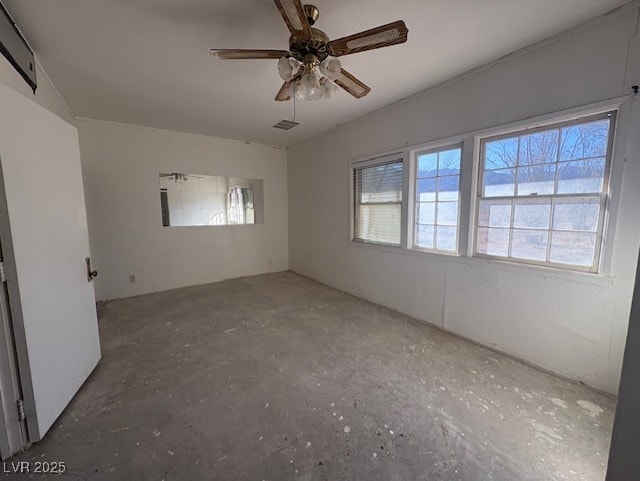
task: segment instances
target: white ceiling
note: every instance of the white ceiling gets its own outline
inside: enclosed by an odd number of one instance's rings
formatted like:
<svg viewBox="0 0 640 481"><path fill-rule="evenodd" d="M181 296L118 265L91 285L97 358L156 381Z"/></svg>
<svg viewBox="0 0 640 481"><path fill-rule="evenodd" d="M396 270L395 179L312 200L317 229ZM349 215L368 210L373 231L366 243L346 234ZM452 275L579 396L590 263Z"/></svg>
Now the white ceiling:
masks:
<svg viewBox="0 0 640 481"><path fill-rule="evenodd" d="M287 132L271 128L279 119L292 117L292 102L278 103L272 100L281 85L275 60L220 61L209 56L210 48L264 48L287 49L289 33L272 0L2 0L29 41L39 59L75 115L120 122L284 146L292 144L367 113L578 24L626 2L621 0L314 0L321 13L316 25L333 39L403 18L409 29L408 43L340 58L344 67L373 88L371 94L358 101L341 90L333 99L314 102L297 101L297 119L303 124Z"/></svg>

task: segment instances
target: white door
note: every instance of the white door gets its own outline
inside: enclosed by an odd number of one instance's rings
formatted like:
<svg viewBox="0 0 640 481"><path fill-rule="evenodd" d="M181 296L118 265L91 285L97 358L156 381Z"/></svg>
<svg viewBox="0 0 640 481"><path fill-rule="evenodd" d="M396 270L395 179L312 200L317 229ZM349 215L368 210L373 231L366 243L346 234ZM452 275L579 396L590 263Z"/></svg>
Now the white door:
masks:
<svg viewBox="0 0 640 481"><path fill-rule="evenodd" d="M5 250L5 268L8 286L29 442L35 442L42 438L93 370L100 358L100 351L93 284L88 280L85 258L90 256L77 129L27 98L0 83L0 183L5 189L0 204L8 221L8 232L0 232Z"/></svg>

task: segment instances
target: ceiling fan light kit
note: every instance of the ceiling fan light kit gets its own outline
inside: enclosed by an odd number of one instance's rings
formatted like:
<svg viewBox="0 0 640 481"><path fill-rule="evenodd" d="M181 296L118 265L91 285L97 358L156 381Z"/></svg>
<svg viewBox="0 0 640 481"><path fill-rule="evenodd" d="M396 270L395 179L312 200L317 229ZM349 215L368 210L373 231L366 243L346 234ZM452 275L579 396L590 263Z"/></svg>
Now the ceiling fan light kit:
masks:
<svg viewBox="0 0 640 481"><path fill-rule="evenodd" d="M288 50L212 49L210 54L219 59L278 59L278 72L284 83L275 97L275 101L287 101L294 97L309 101L330 98L340 87L358 99L368 94L371 89L344 69L337 57L407 42L408 30L403 21L398 21L372 29L332 41L323 31L312 27L319 17L319 9L313 5L302 5L300 0L273 0L291 33Z"/></svg>
<svg viewBox="0 0 640 481"><path fill-rule="evenodd" d="M326 66L328 59L319 64L317 57L312 54L308 54L303 57L303 62L301 63L294 59L289 57L283 57L279 60L278 65L279 74L288 86L287 91L288 96L310 101L325 98L329 98L337 91L337 87L330 81L337 78L341 69L340 62L336 59L331 59L331 68ZM316 69L318 68L323 76L318 76Z"/></svg>

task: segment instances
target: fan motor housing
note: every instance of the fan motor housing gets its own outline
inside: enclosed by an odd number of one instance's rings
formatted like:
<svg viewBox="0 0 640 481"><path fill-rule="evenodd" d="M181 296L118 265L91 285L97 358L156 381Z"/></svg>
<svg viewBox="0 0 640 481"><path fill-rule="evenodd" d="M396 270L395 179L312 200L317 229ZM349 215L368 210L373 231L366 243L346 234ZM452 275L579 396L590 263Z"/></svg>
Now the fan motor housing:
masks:
<svg viewBox="0 0 640 481"><path fill-rule="evenodd" d="M303 57L308 54L315 55L320 62L329 56L326 50L326 45L330 40L328 36L321 30L311 27L312 38L309 40L304 40L291 36L289 39L289 48L292 57L301 62L303 61Z"/></svg>

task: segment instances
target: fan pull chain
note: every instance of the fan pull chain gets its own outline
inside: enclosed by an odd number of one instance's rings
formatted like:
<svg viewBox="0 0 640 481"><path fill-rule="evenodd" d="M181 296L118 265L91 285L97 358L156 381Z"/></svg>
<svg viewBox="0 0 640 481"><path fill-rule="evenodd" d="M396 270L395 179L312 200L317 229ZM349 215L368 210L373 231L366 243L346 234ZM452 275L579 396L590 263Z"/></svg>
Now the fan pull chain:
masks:
<svg viewBox="0 0 640 481"><path fill-rule="evenodd" d="M296 98L297 96L294 92L293 97L293 117L292 121L295 122L296 118Z"/></svg>

